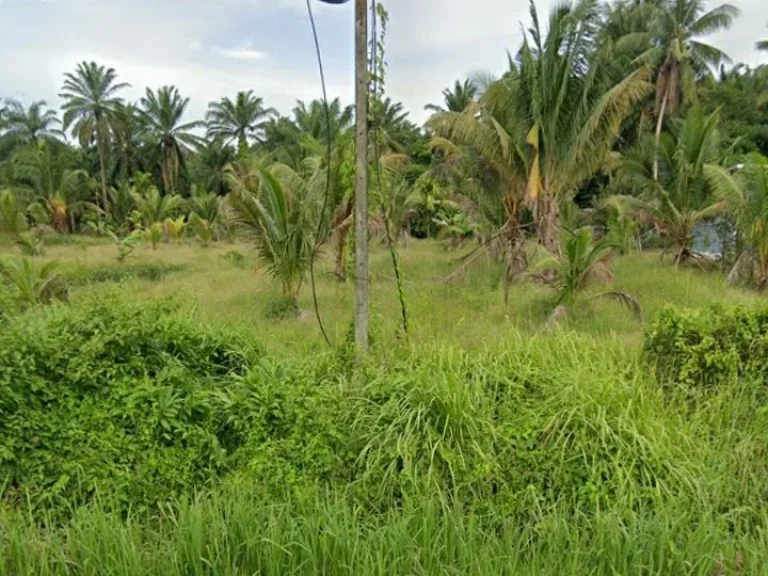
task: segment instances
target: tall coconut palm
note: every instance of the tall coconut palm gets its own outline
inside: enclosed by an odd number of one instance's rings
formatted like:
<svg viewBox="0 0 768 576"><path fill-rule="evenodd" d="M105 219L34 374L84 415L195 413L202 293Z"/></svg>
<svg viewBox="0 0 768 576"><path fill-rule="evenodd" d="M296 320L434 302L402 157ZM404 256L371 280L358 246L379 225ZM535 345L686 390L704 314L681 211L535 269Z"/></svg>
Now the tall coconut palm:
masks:
<svg viewBox="0 0 768 576"><path fill-rule="evenodd" d="M107 68L92 62L81 62L75 72L65 74L65 79L60 96L64 101L62 108L64 110L63 125L65 131L71 126L81 145L86 146L95 141L98 151L101 181L103 209L108 211L108 191L106 171L107 163L107 150L110 129L108 119L113 110L122 101L116 94L129 85L125 83L117 83L117 72L112 68Z"/></svg>
<svg viewBox="0 0 768 576"><path fill-rule="evenodd" d="M61 123L54 110L48 109L45 101L33 102L27 109L18 101L8 100L3 122L3 133L18 143L22 144L35 143L41 139L60 138L63 134L60 127Z"/></svg>
<svg viewBox="0 0 768 576"><path fill-rule="evenodd" d="M659 4L651 21L649 31L654 45L640 58L656 68L656 141L660 139L665 116L676 114L686 93L693 95L693 82L695 77L707 71L709 67L716 67L730 59L723 51L709 44L702 42L700 38L730 27L739 10L731 4L722 4L707 12L705 0L671 0ZM658 174L658 165L654 166L654 175Z"/></svg>
<svg viewBox="0 0 768 576"><path fill-rule="evenodd" d="M128 180L143 169L143 165L141 152L143 147L145 134L145 125L137 107L133 104L126 104L118 103L110 115L109 121L113 138L113 146L116 152L113 167L113 177L117 177L121 180Z"/></svg>
<svg viewBox="0 0 768 576"><path fill-rule="evenodd" d="M476 84L466 78L464 81L456 81L453 89L447 88L443 90L444 106L432 104L425 105L425 110L436 113L443 112L461 112L465 110L469 104L473 102L478 95L478 88Z"/></svg>
<svg viewBox="0 0 768 576"><path fill-rule="evenodd" d="M621 161L619 175L624 182L640 194L637 198L622 198L655 225L662 235L668 238L675 250L675 261L678 265L694 256L691 246L695 227L700 223L724 213L728 208L728 203L718 197L711 176L725 160L718 128L718 114L705 115L699 110L694 110L683 120L676 121L669 132L663 134L658 144L652 139L648 140L629 156Z"/></svg>
<svg viewBox="0 0 768 576"><path fill-rule="evenodd" d="M551 12L546 36L542 31L535 5L531 4L532 25L517 58L504 78L491 85L481 99L481 114L471 107L463 113L445 113L436 115L431 122L437 134L460 144L469 144L483 157L491 159L494 164L503 165L510 191L504 198L519 205L521 194L534 212L540 243L553 254L560 254L560 203L570 198L580 186L604 166L623 121L638 102L650 93L649 71L642 67L616 83L609 47L598 49L596 32L601 21L598 1L581 0L574 4L563 4Z"/></svg>
<svg viewBox="0 0 768 576"><path fill-rule="evenodd" d="M155 91L147 88L145 97L141 98L142 115L146 123L147 135L160 157L160 164L163 183L165 192L169 194L177 192L177 180L183 157L184 152L199 142L200 138L192 131L205 125L203 122L197 121L182 123L182 119L190 102L189 98L182 97L175 86L164 86Z"/></svg>
<svg viewBox="0 0 768 576"><path fill-rule="evenodd" d="M272 108L265 108L262 98L255 96L250 90L238 92L234 101L227 97L222 98L219 102L211 102L206 117L208 128L207 133L209 137L222 139L228 144L236 140L238 144L238 151L240 155L246 154L249 146L249 141L258 140L263 134L265 120L278 113Z"/></svg>

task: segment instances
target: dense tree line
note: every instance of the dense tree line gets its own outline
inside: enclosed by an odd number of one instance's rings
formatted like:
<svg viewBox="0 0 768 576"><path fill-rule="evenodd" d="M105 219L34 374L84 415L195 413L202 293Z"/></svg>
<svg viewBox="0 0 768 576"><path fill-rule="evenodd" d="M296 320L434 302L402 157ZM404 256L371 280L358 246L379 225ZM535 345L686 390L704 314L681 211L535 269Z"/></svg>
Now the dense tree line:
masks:
<svg viewBox="0 0 768 576"><path fill-rule="evenodd" d="M765 158L768 154L768 64L753 68L733 62L704 38L733 24L739 10L728 4L710 7L702 0L580 0L553 9L545 23L532 2L529 28L501 78L459 81L443 92L443 102L426 106L433 114L423 128L412 123L403 105L374 90L370 126L376 145L372 163L373 230L389 223L396 236L444 236L454 246L472 239L506 265L508 281L519 277L531 264L533 242L561 261L568 258L567 242L584 241L584 233L563 239L563 233L588 224L614 248L633 250L641 235L658 238L673 249L677 263L697 257L693 234L699 222L728 220L735 227L740 252L755 258L759 285L768 284L768 240L754 230L768 227L759 209L768 195ZM326 110L322 101L298 102L289 116L280 115L251 90L210 103L204 119L191 120L186 113L190 102L174 85L149 89L137 103L125 100L125 84L115 69L85 61L63 79L60 112L41 101L26 103L5 99L0 114L0 229L18 236L46 226L60 232L111 234L119 240L140 232L158 240L193 229L206 243L229 235L235 222L250 230L288 297L295 298L317 246L328 242L336 255L336 274L344 279L352 203L354 167L353 131L354 109L334 99ZM756 50L765 50L768 40L756 40ZM333 150L326 152L329 127Z"/></svg>

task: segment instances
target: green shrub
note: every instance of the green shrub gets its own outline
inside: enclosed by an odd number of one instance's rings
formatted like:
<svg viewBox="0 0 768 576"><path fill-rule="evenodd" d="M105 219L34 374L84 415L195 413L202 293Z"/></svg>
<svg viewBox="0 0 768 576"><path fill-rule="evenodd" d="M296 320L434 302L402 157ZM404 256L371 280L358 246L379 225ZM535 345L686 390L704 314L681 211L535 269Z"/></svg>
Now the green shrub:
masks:
<svg viewBox="0 0 768 576"><path fill-rule="evenodd" d="M220 387L236 374L244 374L251 355L237 338L202 332L174 318L168 302L142 307L121 302L116 293L108 293L72 307L57 307L47 314L28 315L0 329L0 475L6 500L30 500L36 507L60 510L102 494L124 507L150 505L199 486L226 469L237 445L224 447L217 433L224 428L230 401Z"/></svg>
<svg viewBox="0 0 768 576"><path fill-rule="evenodd" d="M295 300L281 295L270 298L265 304L264 313L265 318L272 320L281 320L295 318L300 312L299 306Z"/></svg>
<svg viewBox="0 0 768 576"><path fill-rule="evenodd" d="M665 385L687 385L707 387L741 378L764 380L768 374L768 309L754 309L716 306L706 310L684 311L669 307L662 311L653 322L646 334L644 353Z"/></svg>

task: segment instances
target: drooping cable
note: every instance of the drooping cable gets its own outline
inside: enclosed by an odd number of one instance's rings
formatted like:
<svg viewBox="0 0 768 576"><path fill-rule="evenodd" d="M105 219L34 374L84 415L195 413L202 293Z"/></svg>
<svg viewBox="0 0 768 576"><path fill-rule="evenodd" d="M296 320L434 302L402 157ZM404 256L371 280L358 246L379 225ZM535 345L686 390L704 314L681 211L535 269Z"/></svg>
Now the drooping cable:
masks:
<svg viewBox="0 0 768 576"><path fill-rule="evenodd" d="M316 281L314 264L321 245L324 240L324 220L331 188L331 169L333 140L331 129L330 109L328 101L324 69L318 35L314 16L310 0L306 0L307 10L311 26L315 47L322 89L323 105L326 122L326 145L327 149L326 164L326 186L316 232L315 239L310 261L310 280L314 309L319 328L327 344L332 347L332 344L325 329L320 312L316 289Z"/></svg>
<svg viewBox="0 0 768 576"><path fill-rule="evenodd" d="M392 235L389 217L385 205L381 172L382 172L380 149L379 141L380 127L377 121L374 127L375 132L373 140L374 154L376 158L375 167L382 219L384 223L386 239L392 262L398 292L402 321L403 333L407 336L409 329L408 316L400 267L399 262ZM377 22L378 24L377 0L372 0L371 18L372 24L371 56L370 63L373 86L373 94L378 95L379 84Z"/></svg>

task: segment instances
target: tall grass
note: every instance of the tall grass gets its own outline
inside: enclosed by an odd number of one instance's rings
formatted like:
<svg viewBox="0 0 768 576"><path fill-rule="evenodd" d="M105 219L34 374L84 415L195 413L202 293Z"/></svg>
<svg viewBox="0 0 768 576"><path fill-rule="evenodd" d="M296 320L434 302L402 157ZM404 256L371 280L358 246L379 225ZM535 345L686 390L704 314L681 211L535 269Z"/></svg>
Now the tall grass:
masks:
<svg viewBox="0 0 768 576"><path fill-rule="evenodd" d="M304 500L264 501L256 488L243 485L193 501L183 502L161 518L133 517L125 520L95 509L82 511L65 529L38 529L17 521L3 523L1 575L153 576L330 575L490 575L667 575L768 574L768 535L762 530L747 534L732 531L721 518L689 509L670 508L652 513L625 514L620 511L605 511L588 518L555 510L524 522L480 515L458 508L449 508L425 495L399 509L373 516L355 506L341 493L320 495Z"/></svg>

